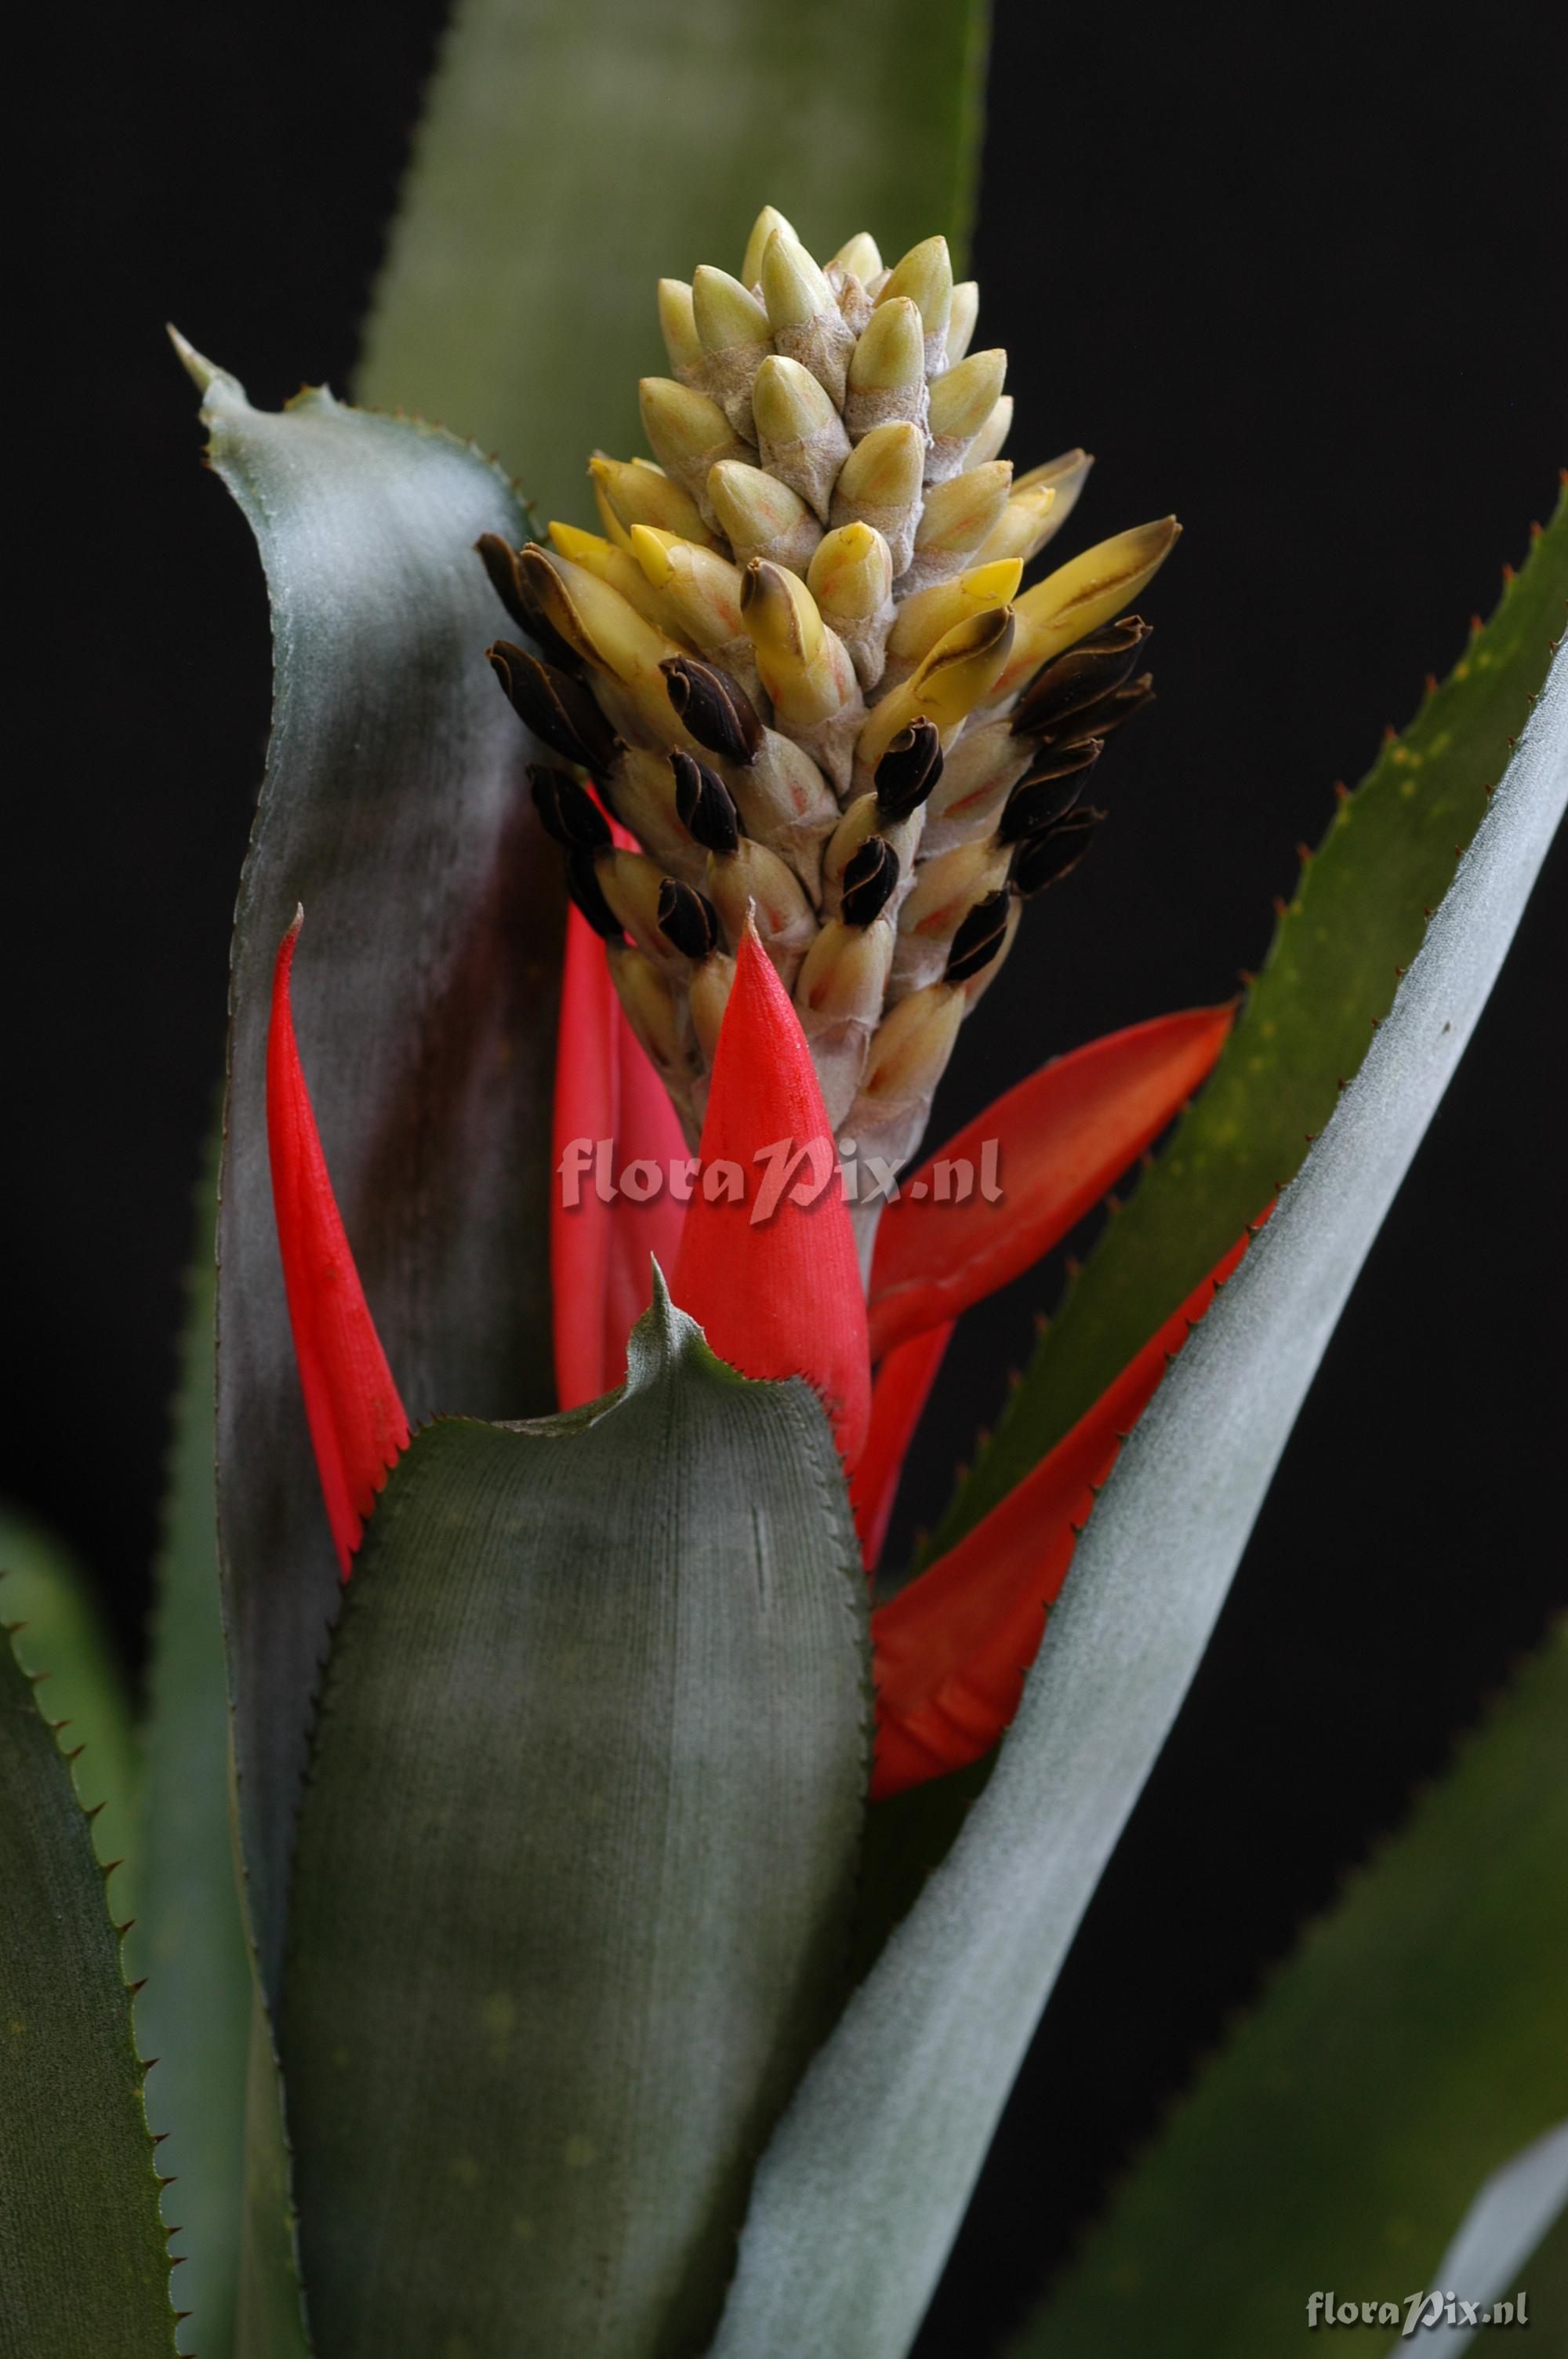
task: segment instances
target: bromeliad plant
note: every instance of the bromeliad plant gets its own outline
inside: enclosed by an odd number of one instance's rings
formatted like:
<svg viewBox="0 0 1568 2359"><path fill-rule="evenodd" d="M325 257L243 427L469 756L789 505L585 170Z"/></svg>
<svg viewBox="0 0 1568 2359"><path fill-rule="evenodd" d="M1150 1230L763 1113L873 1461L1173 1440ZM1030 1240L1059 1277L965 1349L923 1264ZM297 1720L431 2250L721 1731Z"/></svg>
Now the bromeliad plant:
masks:
<svg viewBox="0 0 1568 2359"><path fill-rule="evenodd" d="M1563 573L1561 517L1455 676L1340 816L1249 1003L1161 1016L1044 1062L920 1164L935 1086L1034 898L1067 877L1101 817L1085 799L1111 733L1150 700L1141 594L1176 538L1171 519L1107 539L1023 583L1084 486L1084 452L1012 475L1002 353L970 350L979 299L933 235L888 269L864 233L823 264L769 207L739 264L659 287L670 374L642 385L650 459L590 461L597 523L531 538L506 479L449 435L310 394L272 417L187 346L218 467L258 530L273 591L279 691L267 782L239 902L220 1232L217 1499L246 1962L214 1866L227 1830L183 1737L221 1699L205 1547L202 1347L193 1344L184 1506L171 1536L143 1868L150 1933L136 2035L156 2036L205 2359L899 2358L909 2347L1059 1960L1182 1698L1336 1310L1484 1000L1565 791L1560 669L1418 958L1422 908L1448 881L1431 842L1476 832L1494 751L1542 683ZM38 2352L168 2353L173 2319L126 1994L67 1775L8 1659L3 1727L16 1908L5 2016L27 2090L7 2317ZM1180 1117L1179 1137L1107 1239L914 1575L881 1562L899 1476L957 1320L1037 1262ZM1454 2196L1544 2125L1534 2085L1421 2199L1435 2256ZM1518 2184L1480 2274L1512 2269L1562 2167L1545 2148ZM1279 1011L1317 996L1325 1038L1280 1066ZM1274 1203L1390 1000L1396 962L1411 972L1323 1138ZM1424 763L1422 829L1391 780Z"/></svg>

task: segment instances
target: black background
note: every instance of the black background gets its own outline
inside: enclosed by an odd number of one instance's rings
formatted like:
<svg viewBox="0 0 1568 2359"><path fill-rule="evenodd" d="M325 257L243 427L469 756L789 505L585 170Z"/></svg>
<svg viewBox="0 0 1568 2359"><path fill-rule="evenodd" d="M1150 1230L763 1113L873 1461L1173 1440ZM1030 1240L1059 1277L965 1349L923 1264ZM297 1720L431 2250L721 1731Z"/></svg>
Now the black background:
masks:
<svg viewBox="0 0 1568 2359"><path fill-rule="evenodd" d="M975 263L984 291L983 341L1010 346L1021 464L1080 439L1100 454L1078 542L1175 506L1189 532L1146 606L1161 701L1114 750L1103 775L1114 818L1083 872L1037 910L944 1100L956 1122L1042 1055L1160 1008L1223 996L1262 952L1301 839L1322 832L1334 778L1360 775L1387 721L1403 722L1554 499L1563 432L1561 95L1568 71L1562 9L1497 0L1465 27L1413 5L1313 12L1287 34L1262 10L1048 10L1001 0ZM10 799L5 919L8 1419L0 1430L0 1491L52 1519L98 1572L129 1650L139 1645L191 1188L221 1048L228 919L264 750L269 678L265 603L244 527L198 461L194 402L160 335L169 316L270 403L308 377L342 386L441 11L436 0L73 18L24 130L45 234L26 248L37 318L11 462L37 519L12 699L31 753ZM919 2349L923 2359L977 2353L1019 2311L1186 2069L1449 1744L1563 1593L1561 1534L1543 1523L1562 1455L1561 846L1487 1016L1322 1370L1193 1697L1070 1960ZM906 1522L930 1516L1059 1277L1054 1266L968 1323L914 1474Z"/></svg>

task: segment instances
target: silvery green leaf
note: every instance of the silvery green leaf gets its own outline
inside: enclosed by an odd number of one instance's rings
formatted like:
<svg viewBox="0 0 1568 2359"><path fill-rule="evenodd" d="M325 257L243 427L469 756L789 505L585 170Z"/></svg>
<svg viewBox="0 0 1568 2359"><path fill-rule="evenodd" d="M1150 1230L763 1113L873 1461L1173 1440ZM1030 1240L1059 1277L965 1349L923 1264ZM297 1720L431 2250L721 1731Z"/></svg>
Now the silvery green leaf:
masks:
<svg viewBox="0 0 1568 2359"><path fill-rule="evenodd" d="M1090 1897L1192 1680L1292 1426L1348 1293L1484 1006L1568 796L1568 661L1560 655L1510 767L1366 1060L1259 1241L1185 1351L1127 1445L1088 1526L994 1775L955 1845L847 2008L762 2158L715 2359L769 2359L781 2348L810 2349L816 2359L899 2359L914 2338L1030 2036Z"/></svg>
<svg viewBox="0 0 1568 2359"><path fill-rule="evenodd" d="M1481 2189L1430 2278L1432 2291L1482 2311L1509 2295L1518 2275L1568 2205L1568 2122L1543 2135L1497 2171ZM1473 2341L1478 2327L1460 2316L1450 2325L1445 2299L1441 2318L1433 2309L1417 2312L1414 2331L1395 2343L1395 2350L1439 2348L1445 2353L1457 2352Z"/></svg>

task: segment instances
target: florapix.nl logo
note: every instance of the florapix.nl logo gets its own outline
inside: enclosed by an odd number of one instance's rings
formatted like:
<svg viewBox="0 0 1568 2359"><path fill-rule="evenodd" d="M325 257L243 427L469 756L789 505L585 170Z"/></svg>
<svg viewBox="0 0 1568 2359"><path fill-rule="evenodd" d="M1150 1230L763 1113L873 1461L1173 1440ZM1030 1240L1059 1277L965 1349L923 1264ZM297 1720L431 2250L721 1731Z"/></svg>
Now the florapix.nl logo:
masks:
<svg viewBox="0 0 1568 2359"><path fill-rule="evenodd" d="M683 1204L699 1194L709 1204L733 1206L757 1226L771 1222L784 1203L809 1208L836 1189L850 1207L895 1202L903 1196L946 1206L1002 1201L1000 1140L981 1141L978 1161L968 1157L938 1158L904 1183L882 1157L859 1154L854 1137L820 1135L804 1142L784 1137L755 1151L749 1167L725 1158L704 1161L700 1157L636 1158L618 1162L614 1139L582 1136L566 1143L555 1170L564 1211L575 1211L589 1200L647 1203L665 1194Z"/></svg>

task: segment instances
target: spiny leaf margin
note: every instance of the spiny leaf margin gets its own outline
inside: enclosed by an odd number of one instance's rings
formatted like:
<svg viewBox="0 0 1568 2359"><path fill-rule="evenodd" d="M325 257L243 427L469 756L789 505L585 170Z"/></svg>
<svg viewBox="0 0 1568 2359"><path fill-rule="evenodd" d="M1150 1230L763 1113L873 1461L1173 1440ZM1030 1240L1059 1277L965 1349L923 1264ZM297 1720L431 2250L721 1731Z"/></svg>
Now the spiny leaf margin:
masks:
<svg viewBox="0 0 1568 2359"><path fill-rule="evenodd" d="M443 2336L482 2349L592 2349L607 2359L697 2347L717 2316L755 2149L844 1996L852 1880L868 1779L871 1721L867 1601L831 1433L806 1386L750 1383L719 1361L661 1292L633 1337L625 1390L568 1418L503 1428L449 1418L423 1427L389 1477L350 1582L328 1667L300 1823L282 2026L307 2275L316 2331L341 2359L422 2357Z"/></svg>
<svg viewBox="0 0 1568 2359"><path fill-rule="evenodd" d="M900 2359L912 2341L1026 2045L1084 1912L1195 1674L1289 1432L1356 1277L1479 1016L1568 798L1568 661L1559 658L1501 788L1361 1070L1258 1239L1135 1429L1092 1515L993 1775L953 1847L854 1996L763 2156L741 2245L741 2266L711 2359L765 2359L792 2342L824 2359Z"/></svg>
<svg viewBox="0 0 1568 2359"><path fill-rule="evenodd" d="M1319 2344L1305 2321L1304 2292L1317 2285L1392 2293L1438 2257L1479 2183L1568 2105L1568 2066L1558 2034L1568 1908L1568 1621L1563 1621L1417 1804L1408 1822L1348 1879L1341 1898L1314 1924L1142 2157L1053 2295L1009 2349L1009 2359L1098 2359L1157 2343L1162 2359L1234 2359ZM1363 2346L1383 2351L1390 2336L1366 2330ZM1168 2293L1178 2277L1189 2297L1173 2310Z"/></svg>
<svg viewBox="0 0 1568 2359"><path fill-rule="evenodd" d="M145 2115L146 2063L137 2054L120 1951L124 1930L112 1922L105 1888L111 1870L95 1860L89 1819L77 1799L69 1766L35 1691L42 1676L23 1669L10 1624L0 1625L0 1886L6 1897L0 1931L0 2032L7 2092L0 2123L0 2245L6 2256L0 2289L0 2328L34 2359L80 2359L83 2352L114 2352L117 2359L171 2359L176 2326L153 2138Z"/></svg>
<svg viewBox="0 0 1568 2359"><path fill-rule="evenodd" d="M948 1549L1043 1458L1293 1172L1363 1056L1481 819L1543 682L1563 625L1568 588L1568 485L1549 525L1536 530L1522 570L1506 571L1502 598L1443 685L1431 684L1420 712L1401 736L1390 737L1357 790L1339 801L1322 845L1308 859L1215 1072L1149 1173L1108 1223L1044 1333L927 1544L923 1562Z"/></svg>

